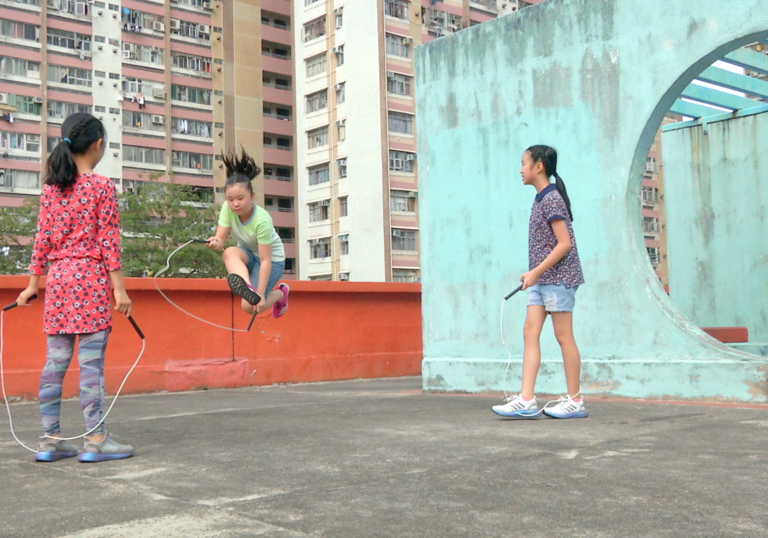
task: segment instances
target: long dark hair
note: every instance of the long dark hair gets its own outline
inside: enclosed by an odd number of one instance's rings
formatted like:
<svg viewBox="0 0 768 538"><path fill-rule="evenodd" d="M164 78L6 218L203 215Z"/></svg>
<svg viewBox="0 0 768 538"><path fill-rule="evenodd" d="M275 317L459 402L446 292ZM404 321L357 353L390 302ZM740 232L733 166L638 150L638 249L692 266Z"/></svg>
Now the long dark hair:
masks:
<svg viewBox="0 0 768 538"><path fill-rule="evenodd" d="M44 181L45 185L55 185L62 189L66 189L75 183L79 171L72 155L83 154L90 148L92 144L100 139L106 140L106 131L101 121L90 114L84 113L77 113L69 116L63 123L61 128L62 140L52 151L47 161L47 173Z"/></svg>
<svg viewBox="0 0 768 538"><path fill-rule="evenodd" d="M242 146L240 155L235 151L227 155L222 154L222 160L226 168L227 179L225 183L225 191L228 188L237 184L244 184L250 193L254 193L251 180L261 173L260 169L253 158L249 156Z"/></svg>
<svg viewBox="0 0 768 538"><path fill-rule="evenodd" d="M554 148L544 145L535 145L530 147L525 151L530 154L533 164L541 162L548 177L555 176L556 186L566 205L569 215L571 221L573 221L573 214L571 208L571 204L564 182L557 172L557 152Z"/></svg>

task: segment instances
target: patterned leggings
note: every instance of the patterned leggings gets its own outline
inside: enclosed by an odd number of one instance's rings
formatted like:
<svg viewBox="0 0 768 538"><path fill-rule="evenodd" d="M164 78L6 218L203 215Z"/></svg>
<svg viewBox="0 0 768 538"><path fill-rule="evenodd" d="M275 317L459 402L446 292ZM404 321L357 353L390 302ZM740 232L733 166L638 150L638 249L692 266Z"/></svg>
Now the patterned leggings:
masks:
<svg viewBox="0 0 768 538"><path fill-rule="evenodd" d="M95 333L79 335L78 359L80 366L80 400L86 424L86 432L95 427L103 417L104 409L104 378L103 373L105 352L109 333L109 329ZM47 336L47 359L41 375L39 401L44 433L48 435L60 433L60 416L62 385L64 377L73 355L76 335L61 334ZM103 433L104 428L103 424L93 434Z"/></svg>

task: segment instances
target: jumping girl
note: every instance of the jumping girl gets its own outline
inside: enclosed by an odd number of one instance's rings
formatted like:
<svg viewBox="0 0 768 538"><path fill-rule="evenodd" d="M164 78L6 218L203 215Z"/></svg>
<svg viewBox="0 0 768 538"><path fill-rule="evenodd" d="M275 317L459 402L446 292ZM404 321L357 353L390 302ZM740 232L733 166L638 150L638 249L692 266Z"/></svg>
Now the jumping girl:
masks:
<svg viewBox="0 0 768 538"><path fill-rule="evenodd" d="M553 418L585 418L588 414L580 394L580 354L573 335L572 316L576 291L584 280L572 226L573 217L565 185L557 172L557 153L552 147L536 145L524 151L520 173L524 184L534 186L537 192L533 205L529 225L529 271L521 276L522 288L528 290L527 315L524 327L524 345L522 387L520 394L508 398L505 404L491 407L496 414L509 418L537 418L541 412ZM568 394L557 401L556 405L539 410L535 401L534 387L541 360L540 336L547 313L551 316L554 332L562 351ZM550 182L550 176L555 176L555 185Z"/></svg>
<svg viewBox="0 0 768 538"><path fill-rule="evenodd" d="M269 213L254 202L255 195L251 182L261 171L252 158L242 149L242 155L233 154L222 157L228 176L225 186L226 203L222 207L215 236L206 240L209 248L221 251L231 230L237 241L237 247L227 247L223 253L223 260L228 273L227 281L233 294L242 297L242 309L248 314L261 313L271 308L273 317L278 318L284 314L288 305L289 286L281 282L277 290L272 290L284 272L285 256L283 244L274 227Z"/></svg>
<svg viewBox="0 0 768 538"><path fill-rule="evenodd" d="M104 368L105 352L112 323L110 291L114 293L116 311L129 316L131 312L131 301L126 292L121 269L119 239L119 218L116 188L112 181L92 172L103 156L106 142L106 132L101 121L89 114L78 113L68 117L62 125L62 140L50 154L42 193L30 268L30 285L17 297L17 304L23 307L38 290L40 276L49 268L45 289L44 332L47 336L47 359L41 375L39 399L44 433L36 457L37 461L54 461L78 455L78 447L61 439L60 418L62 383L78 340L78 359L80 366L80 400L88 433L80 459L83 463L131 457L134 448L117 443L101 422L104 415Z"/></svg>

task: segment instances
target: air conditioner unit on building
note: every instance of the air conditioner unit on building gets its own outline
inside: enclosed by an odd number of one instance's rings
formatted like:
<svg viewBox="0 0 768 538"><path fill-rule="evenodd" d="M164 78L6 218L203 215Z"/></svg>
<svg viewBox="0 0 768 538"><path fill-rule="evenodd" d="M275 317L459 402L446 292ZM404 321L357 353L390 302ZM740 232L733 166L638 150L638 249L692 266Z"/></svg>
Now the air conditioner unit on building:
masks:
<svg viewBox="0 0 768 538"><path fill-rule="evenodd" d="M165 87L156 87L154 88L153 89L153 97L156 98L162 99L166 97L167 93L167 91Z"/></svg>
<svg viewBox="0 0 768 538"><path fill-rule="evenodd" d="M405 161L416 161L417 159L417 155L415 154L409 154L405 156Z"/></svg>
<svg viewBox="0 0 768 538"><path fill-rule="evenodd" d="M343 13L343 6L333 10L333 14L336 15L342 15Z"/></svg>
<svg viewBox="0 0 768 538"><path fill-rule="evenodd" d="M210 33L210 26L208 25L207 25L202 24L198 25L198 33L201 34L209 35Z"/></svg>
<svg viewBox="0 0 768 538"><path fill-rule="evenodd" d="M400 230L393 230L392 232L392 236L395 237L401 237L402 235L402 231Z"/></svg>
<svg viewBox="0 0 768 538"><path fill-rule="evenodd" d="M122 51L122 58L125 59L134 60L135 58L135 53L131 51L127 50L123 50L125 51Z"/></svg>
<svg viewBox="0 0 768 538"><path fill-rule="evenodd" d="M343 83L338 83L334 85L334 89L335 91L339 91L345 88Z"/></svg>
<svg viewBox="0 0 768 538"><path fill-rule="evenodd" d="M413 42L413 38L409 37L405 37L403 40L403 43L406 44L412 44Z"/></svg>
<svg viewBox="0 0 768 538"><path fill-rule="evenodd" d="M203 8L208 10L212 10L213 8L213 2L209 1L204 1L203 4Z"/></svg>
<svg viewBox="0 0 768 538"><path fill-rule="evenodd" d="M165 31L165 27L164 23L159 21L155 21L153 24L153 29L156 31L160 32L164 32Z"/></svg>
<svg viewBox="0 0 768 538"><path fill-rule="evenodd" d="M343 53L343 46L332 47L332 53L336 54L340 54Z"/></svg>
<svg viewBox="0 0 768 538"><path fill-rule="evenodd" d="M349 281L349 273L339 273L339 280L342 281Z"/></svg>
<svg viewBox="0 0 768 538"><path fill-rule="evenodd" d="M395 76L395 72L393 71L387 71L386 74L387 78L394 78Z"/></svg>
<svg viewBox="0 0 768 538"><path fill-rule="evenodd" d="M34 98L34 103L38 104L42 104L43 102L43 97L39 96L35 97Z"/></svg>
<svg viewBox="0 0 768 538"><path fill-rule="evenodd" d="M346 166L347 162L347 159L345 158L343 158L338 160L338 165L341 166Z"/></svg>
<svg viewBox="0 0 768 538"><path fill-rule="evenodd" d="M165 117L162 115L152 115L152 123L155 124L164 125L165 123Z"/></svg>
<svg viewBox="0 0 768 538"><path fill-rule="evenodd" d="M8 101L8 94L6 93L0 93L0 103L7 103Z"/></svg>
<svg viewBox="0 0 768 538"><path fill-rule="evenodd" d="M346 122L346 119L339 119L341 120L337 120L336 123L337 126L344 126Z"/></svg>
<svg viewBox="0 0 768 538"><path fill-rule="evenodd" d="M178 19L170 19L170 29L173 30L179 31L181 27L181 21Z"/></svg>
<svg viewBox="0 0 768 538"><path fill-rule="evenodd" d="M418 198L418 192L414 191L410 191L407 193L407 197L410 198Z"/></svg>

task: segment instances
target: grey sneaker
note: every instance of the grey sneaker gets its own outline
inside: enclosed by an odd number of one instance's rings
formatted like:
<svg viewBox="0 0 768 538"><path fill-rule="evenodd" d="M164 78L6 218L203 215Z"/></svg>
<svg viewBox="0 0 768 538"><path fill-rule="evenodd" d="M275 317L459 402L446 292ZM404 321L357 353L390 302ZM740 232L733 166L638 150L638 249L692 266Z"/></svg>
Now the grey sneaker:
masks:
<svg viewBox="0 0 768 538"><path fill-rule="evenodd" d="M72 457L77 456L78 450L76 446L66 441L44 436L40 438L39 448L35 456L35 461L42 462L51 462Z"/></svg>
<svg viewBox="0 0 768 538"><path fill-rule="evenodd" d="M134 449L132 446L119 444L113 438L111 433L105 431L105 437L101 442L97 443L86 438L83 451L79 457L79 462L99 462L103 461L128 458L133 455Z"/></svg>

